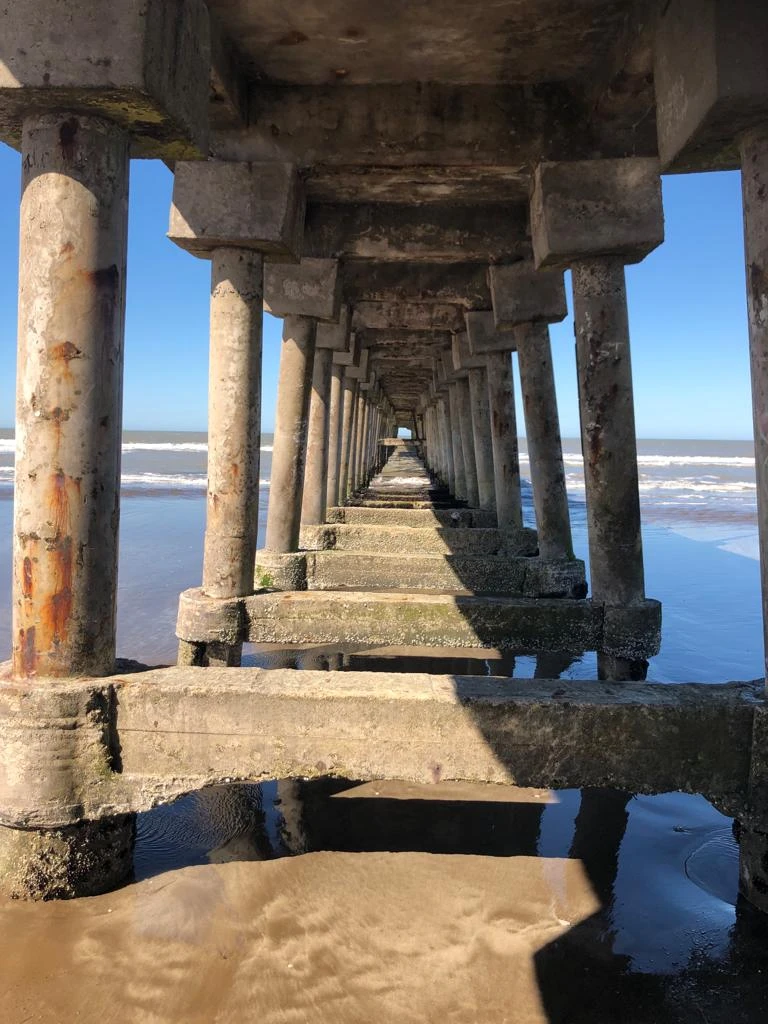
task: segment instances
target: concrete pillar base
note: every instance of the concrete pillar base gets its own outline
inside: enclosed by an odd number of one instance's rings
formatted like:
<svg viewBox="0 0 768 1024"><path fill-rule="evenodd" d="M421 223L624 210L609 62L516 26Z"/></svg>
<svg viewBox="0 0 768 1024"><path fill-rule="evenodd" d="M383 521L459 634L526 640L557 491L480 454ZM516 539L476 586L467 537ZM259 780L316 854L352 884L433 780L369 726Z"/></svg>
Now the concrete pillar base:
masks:
<svg viewBox="0 0 768 1024"><path fill-rule="evenodd" d="M648 666L648 660L632 660L618 657L608 654L598 653L597 661L598 667L598 679L608 681L643 681L647 678Z"/></svg>
<svg viewBox="0 0 768 1024"><path fill-rule="evenodd" d="M21 830L0 826L0 892L13 899L34 900L68 899L96 895L114 890L130 880L133 872L133 853L135 837L135 814L126 814L52 830Z"/></svg>
<svg viewBox="0 0 768 1024"><path fill-rule="evenodd" d="M740 848L740 858L739 881L741 894L750 904L764 913L768 913L768 822L763 830L753 828L742 822L736 821L736 833Z"/></svg>
<svg viewBox="0 0 768 1024"><path fill-rule="evenodd" d="M278 553L267 550L259 550L256 555L256 562L255 583L256 589L286 591L307 590L307 573L306 556L302 553Z"/></svg>

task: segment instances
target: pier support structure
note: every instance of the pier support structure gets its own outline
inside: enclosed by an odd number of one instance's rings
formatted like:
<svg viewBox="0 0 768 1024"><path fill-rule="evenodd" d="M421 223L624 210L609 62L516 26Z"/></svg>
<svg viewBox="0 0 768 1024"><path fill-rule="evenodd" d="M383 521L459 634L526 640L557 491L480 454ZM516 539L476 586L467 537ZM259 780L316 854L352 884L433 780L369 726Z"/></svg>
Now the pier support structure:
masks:
<svg viewBox="0 0 768 1024"><path fill-rule="evenodd" d="M663 216L658 162L650 158L540 165L536 170L531 205L534 255L538 267L572 268L577 362L590 558L592 599L604 601L608 607L628 607L645 601L634 413L624 264L640 261L663 241ZM598 675L608 679L643 679L647 667L642 660L619 658L605 652L598 654ZM587 202L592 213L589 219L582 214Z"/></svg>
<svg viewBox="0 0 768 1024"><path fill-rule="evenodd" d="M57 688L81 677L107 677L116 669L116 616L129 167L130 146L139 144L147 156L196 156L207 147L207 81L210 58L207 12L201 3L177 3L175 24L145 15L135 4L116 13L105 5L77 5L67 13L67 33L92 41L97 53L62 46L58 33L41 31L40 24L57 25L62 17L59 3L40 0L31 19L22 11L6 12L0 98L1 138L19 147L22 154L14 534L12 663L3 690L23 685L36 709L36 768L19 776L20 787L35 788L35 774L44 779L48 794L70 801L77 788L81 762L75 741L63 742L39 723L70 720ZM9 814L0 815L0 887L15 897L56 898L103 892L118 885L131 873L134 820L132 814L83 814L75 812L26 823ZM174 54L174 78L152 81L152 61L169 61ZM122 53L120 84L116 86L102 53ZM196 37L194 53L179 43L188 36ZM17 710L16 728L26 720Z"/></svg>
<svg viewBox="0 0 768 1024"><path fill-rule="evenodd" d="M287 165L253 165L210 161L203 163L183 162L176 167L169 237L184 249L211 260L211 296L208 437L208 478L202 591L213 598L241 596L253 593L256 541L258 531L261 412L262 317L265 259L294 257L300 244L303 221L303 202L295 169ZM190 645L180 642L180 664L240 664L241 645ZM249 216L233 217L232 194L237 195ZM283 212L275 219L273 211Z"/></svg>
<svg viewBox="0 0 768 1024"><path fill-rule="evenodd" d="M741 166L746 283L751 374L766 673L768 678L768 76L765 59L768 42L768 9L745 0L708 0L702 5L675 0L665 8L657 28L654 74L656 85L658 150L663 170L688 170L700 151L714 168ZM758 758L750 810L739 822L741 892L749 902L768 913L768 802L765 767L766 729L761 723L755 737L763 752Z"/></svg>

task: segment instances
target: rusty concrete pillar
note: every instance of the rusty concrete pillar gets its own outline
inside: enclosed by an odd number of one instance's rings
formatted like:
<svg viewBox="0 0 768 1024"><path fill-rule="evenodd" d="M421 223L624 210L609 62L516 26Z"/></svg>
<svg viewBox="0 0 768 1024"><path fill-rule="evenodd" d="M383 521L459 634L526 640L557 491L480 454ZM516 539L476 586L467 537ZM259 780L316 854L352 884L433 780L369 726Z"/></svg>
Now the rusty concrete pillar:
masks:
<svg viewBox="0 0 768 1024"><path fill-rule="evenodd" d="M47 113L23 121L22 166L13 574L13 669L15 676L104 676L114 672L117 576L128 188L128 140L123 131L102 118Z"/></svg>
<svg viewBox="0 0 768 1024"><path fill-rule="evenodd" d="M308 415L315 351L316 322L311 318L292 315L285 317L281 351L275 424L272 468L265 545L266 550L275 553L289 553L298 550Z"/></svg>
<svg viewBox="0 0 768 1024"><path fill-rule="evenodd" d="M311 392L301 518L301 525L313 525L325 522L327 481L330 455L329 450L329 417L331 374L333 352L329 349L318 348L315 353Z"/></svg>
<svg viewBox="0 0 768 1024"><path fill-rule="evenodd" d="M473 368L468 371L475 458L478 487L479 507L494 512L496 505L496 495L494 477L493 448L491 432L487 375L486 368Z"/></svg>
<svg viewBox="0 0 768 1024"><path fill-rule="evenodd" d="M592 598L610 605L630 605L645 599L634 410L624 266L621 258L599 257L575 262L572 268L579 394L590 557ZM636 678L645 674L643 666L599 654L599 670L602 678Z"/></svg>
<svg viewBox="0 0 768 1024"><path fill-rule="evenodd" d="M454 475L455 481L454 496L459 500L463 501L467 499L467 492L461 432L460 401L457 382L451 382L448 386L448 395L451 424L451 443L454 467Z"/></svg>
<svg viewBox="0 0 768 1024"><path fill-rule="evenodd" d="M511 352L494 352L487 355L487 377L492 443L497 522L499 529L516 529L522 527L522 505L516 415Z"/></svg>
<svg viewBox="0 0 768 1024"><path fill-rule="evenodd" d="M458 409L464 466L465 476L466 499L469 506L475 508L479 507L479 493L475 457L475 452L469 384L467 377L456 380L457 386Z"/></svg>
<svg viewBox="0 0 768 1024"><path fill-rule="evenodd" d="M341 435L343 416L343 367L332 360L331 367L328 432L328 463L326 497L326 508L336 506L339 500L339 486L341 443Z"/></svg>
<svg viewBox="0 0 768 1024"><path fill-rule="evenodd" d="M353 442L358 381L345 373L343 381L342 406L342 423L340 439L339 467L339 486L338 503L342 504L347 498L350 492L351 475L350 470L350 461Z"/></svg>
<svg viewBox="0 0 768 1024"><path fill-rule="evenodd" d="M516 343L526 426L526 431L540 554L546 558L560 559L573 557L570 519L568 505L549 331L546 324L527 324L514 329Z"/></svg>

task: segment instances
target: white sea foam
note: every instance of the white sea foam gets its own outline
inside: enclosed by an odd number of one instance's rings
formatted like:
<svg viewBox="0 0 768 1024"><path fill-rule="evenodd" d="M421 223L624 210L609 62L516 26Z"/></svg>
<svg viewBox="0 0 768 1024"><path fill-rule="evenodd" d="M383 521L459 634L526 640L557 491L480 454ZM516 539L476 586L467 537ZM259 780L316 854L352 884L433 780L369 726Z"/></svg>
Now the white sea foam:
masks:
<svg viewBox="0 0 768 1024"><path fill-rule="evenodd" d="M127 442L122 444L122 453L146 452L187 453L207 453L208 447L207 442L145 442ZM15 439L0 439L0 454L15 454ZM273 452L273 446L265 445L260 448L261 452Z"/></svg>
<svg viewBox="0 0 768 1024"><path fill-rule="evenodd" d="M207 477L202 474L166 474L146 472L144 473L127 473L122 475L121 484L124 489L145 490L204 491L207 486ZM0 487L5 488L12 487L14 470L11 466L0 467ZM259 483L261 487L269 487L269 479L260 479Z"/></svg>
<svg viewBox="0 0 768 1024"><path fill-rule="evenodd" d="M693 467L704 466L740 468L755 468L755 459L751 457L708 455L695 456L679 455L646 455L640 454L637 459L638 467L653 467L662 468L674 466L689 466ZM583 456L577 453L565 452L563 456L564 464L570 466L583 466ZM520 452L520 462L529 462L529 457L526 452Z"/></svg>

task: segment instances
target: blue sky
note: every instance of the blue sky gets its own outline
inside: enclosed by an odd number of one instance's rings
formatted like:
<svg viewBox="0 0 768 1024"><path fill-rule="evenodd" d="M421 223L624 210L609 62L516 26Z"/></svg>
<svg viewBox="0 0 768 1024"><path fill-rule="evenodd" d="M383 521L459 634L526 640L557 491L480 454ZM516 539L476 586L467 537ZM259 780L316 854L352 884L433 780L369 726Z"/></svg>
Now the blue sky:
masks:
<svg viewBox="0 0 768 1024"><path fill-rule="evenodd" d="M666 242L641 264L627 270L638 437L733 438L752 437L740 185L738 172L664 178ZM158 161L133 161L131 169L131 185L124 419L126 429L205 430L206 412L209 264L183 252L165 238L172 185L172 174ZM13 425L20 157L0 144L0 307L5 311L0 326L4 373L0 374L0 427ZM551 328L563 436L578 436L578 412L572 320ZM262 429L273 428L281 322L265 316Z"/></svg>

